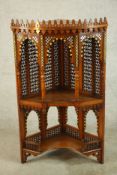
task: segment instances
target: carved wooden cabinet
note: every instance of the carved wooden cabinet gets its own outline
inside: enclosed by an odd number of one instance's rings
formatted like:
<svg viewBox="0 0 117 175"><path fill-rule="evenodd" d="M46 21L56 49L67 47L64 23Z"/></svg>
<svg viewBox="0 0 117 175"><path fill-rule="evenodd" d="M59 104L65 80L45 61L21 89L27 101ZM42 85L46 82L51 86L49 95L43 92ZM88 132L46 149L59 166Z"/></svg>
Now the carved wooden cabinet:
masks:
<svg viewBox="0 0 117 175"><path fill-rule="evenodd" d="M96 18L94 21L90 20L89 22L80 20L78 21L60 20L36 22L32 21L27 23L12 20L11 24L11 28L13 32L15 52L16 78L17 84L17 93L19 117L19 121L21 152L21 162L26 162L28 156L32 155L36 156L45 151L50 149L63 148L71 148L76 150L87 156L91 155L96 156L98 161L103 164L104 160L104 138L105 104L105 62L106 64L105 48L107 24L106 18L98 20ZM28 115L32 110L36 111L39 121L39 132L32 135L27 135L27 123ZM87 114L89 110L93 110L97 119L97 135L92 134L85 131L86 120ZM52 106L56 106L58 110L58 117L59 125L47 129L47 117L48 109ZM69 106L74 106L77 114L77 127L74 127L67 124L67 110Z"/></svg>

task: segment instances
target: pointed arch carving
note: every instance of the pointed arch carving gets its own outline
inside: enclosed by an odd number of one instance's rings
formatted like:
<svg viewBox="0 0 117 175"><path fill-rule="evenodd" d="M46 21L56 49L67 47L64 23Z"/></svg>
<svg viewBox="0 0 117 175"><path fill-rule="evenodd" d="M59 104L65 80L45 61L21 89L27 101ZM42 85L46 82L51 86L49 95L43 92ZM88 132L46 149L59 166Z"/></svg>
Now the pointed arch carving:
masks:
<svg viewBox="0 0 117 175"><path fill-rule="evenodd" d="M36 95L40 93L40 77L39 75L40 73L38 61L37 49L34 43L31 39L26 39L21 42L22 43L21 46L20 50L21 58L20 62L19 67L21 74L20 72L21 86L22 96L26 96L29 95L31 96Z"/></svg>
<svg viewBox="0 0 117 175"><path fill-rule="evenodd" d="M95 127L93 127L98 129L96 131L95 129L95 134L97 134L98 136L99 130L99 117L98 110L96 109L89 109L85 111L84 114L84 130L86 130L86 128L89 122L87 124L87 118L88 116L90 120L91 118L90 117L95 117L91 119L93 119L93 123L95 118ZM87 115L91 112L93 114L90 114L90 116ZM92 116L92 115L93 115L94 116ZM90 123L91 123L91 122L90 121Z"/></svg>

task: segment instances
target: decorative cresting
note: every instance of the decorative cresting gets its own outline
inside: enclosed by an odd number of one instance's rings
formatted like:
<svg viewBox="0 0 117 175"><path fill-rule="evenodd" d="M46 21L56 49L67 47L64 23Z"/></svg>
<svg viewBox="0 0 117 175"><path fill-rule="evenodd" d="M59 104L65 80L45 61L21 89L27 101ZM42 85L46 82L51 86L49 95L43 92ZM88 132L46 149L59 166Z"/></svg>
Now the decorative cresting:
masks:
<svg viewBox="0 0 117 175"><path fill-rule="evenodd" d="M24 23L23 21L13 20L11 22L11 28L13 32L14 45L16 72L17 92L20 136L21 158L22 163L27 162L28 156L32 155L36 156L45 151L61 148L71 148L76 150L83 154L88 156L92 155L95 156L100 163L104 163L104 134L105 112L105 83L106 43L106 32L108 24L106 18L97 20L96 18L94 21L85 19L84 21L78 20L59 20L39 21L35 22L33 21ZM27 132L27 124L28 116L31 111L35 111L37 113L39 126L39 132L29 135ZM97 134L86 133L86 121L87 113L91 110L94 112L97 120ZM51 106L55 106L58 111L58 125L51 127L47 127L48 123L48 117L47 119L48 110ZM75 127L68 123L68 111L69 106L73 106L76 112L77 118ZM54 116L49 117L53 120Z"/></svg>
<svg viewBox="0 0 117 175"><path fill-rule="evenodd" d="M74 20L54 20L44 21L44 19L41 23L40 21L34 22L33 19L30 23L27 19L27 21L25 24L23 20L22 21L16 20L12 20L11 24L12 30L13 30L17 32L21 31L24 32L30 31L32 34L32 32L35 33L35 32L37 33L42 32L44 35L47 31L50 35L52 33L56 34L58 33L65 34L63 33L68 33L68 34L72 32L72 33L76 33L77 31L86 32L96 32L106 30L107 26L107 20L105 17L104 19L100 18L99 22L96 17L96 19L93 21L90 19L88 23L86 19L83 21L82 21L79 19L78 21Z"/></svg>

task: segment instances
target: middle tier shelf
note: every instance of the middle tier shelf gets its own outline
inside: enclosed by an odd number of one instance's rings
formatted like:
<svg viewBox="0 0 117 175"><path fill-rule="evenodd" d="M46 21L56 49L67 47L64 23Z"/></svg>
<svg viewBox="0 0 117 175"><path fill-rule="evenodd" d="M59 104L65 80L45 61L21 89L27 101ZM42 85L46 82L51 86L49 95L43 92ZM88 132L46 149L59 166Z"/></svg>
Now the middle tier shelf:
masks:
<svg viewBox="0 0 117 175"><path fill-rule="evenodd" d="M44 103L48 105L46 106L75 106L80 107L94 105L92 106L96 105L99 105L103 103L103 99L99 98L90 97L86 96L80 96L76 98L74 94L74 91L68 90L61 90L57 91L57 90L55 91L48 91L46 94L45 98L42 99L40 96L33 97L21 99L20 102L20 106L23 107L24 105L24 107L28 106L27 107L31 105L32 107L39 108L39 107L41 108Z"/></svg>

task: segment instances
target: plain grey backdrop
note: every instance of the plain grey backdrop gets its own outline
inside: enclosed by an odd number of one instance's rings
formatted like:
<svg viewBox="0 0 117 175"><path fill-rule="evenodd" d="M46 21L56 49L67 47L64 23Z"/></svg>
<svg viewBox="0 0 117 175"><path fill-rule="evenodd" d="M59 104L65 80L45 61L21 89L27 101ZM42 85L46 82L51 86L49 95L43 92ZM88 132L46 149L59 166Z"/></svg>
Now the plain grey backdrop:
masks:
<svg viewBox="0 0 117 175"><path fill-rule="evenodd" d="M84 175L88 174L93 175L117 175L117 60L116 62L117 56L117 0L47 0L0 0L0 175L16 175L14 174L22 175L33 175L31 174L40 175L52 175L56 174L65 175ZM107 41L107 54L106 63L107 67L106 82L106 118L105 153L105 165L100 165L94 160L82 157L81 155L66 149L56 150L52 152L48 152L36 158L24 165L20 164L19 149L18 119L17 110L16 88L15 83L15 76L14 55L12 33L10 29L10 23L12 18L17 19L32 19L36 20L61 19L59 18L68 19L77 19L81 18L82 20L85 18L90 19L90 18L94 19L95 17L99 18L105 16L108 18L109 28L108 26ZM28 132L38 131L37 119L36 115L33 111L30 115L28 122ZM88 129L96 133L96 120L94 114L90 113L87 122ZM57 123L57 113L56 108L51 108L48 115L49 121L49 126ZM69 116L69 122L76 126L76 116L74 108L70 107L68 112Z"/></svg>

